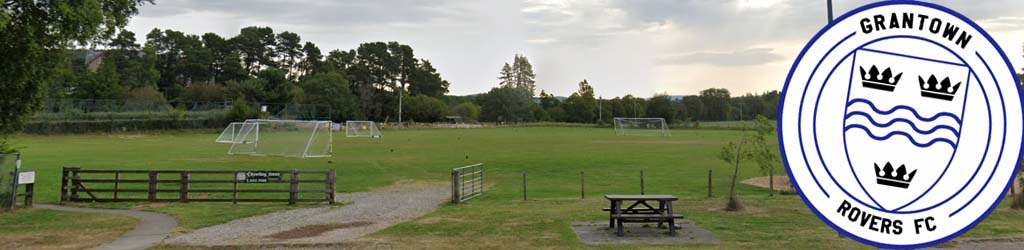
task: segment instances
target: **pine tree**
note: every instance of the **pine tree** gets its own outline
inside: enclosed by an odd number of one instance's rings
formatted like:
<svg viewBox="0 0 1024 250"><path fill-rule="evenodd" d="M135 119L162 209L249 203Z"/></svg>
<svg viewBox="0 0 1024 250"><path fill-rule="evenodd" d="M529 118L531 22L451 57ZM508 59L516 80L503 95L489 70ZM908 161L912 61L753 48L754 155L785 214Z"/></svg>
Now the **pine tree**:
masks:
<svg viewBox="0 0 1024 250"><path fill-rule="evenodd" d="M505 63L500 72L500 74L498 78L500 80L499 85L499 86L504 87L513 87L514 85L514 77L515 75L511 66L507 63Z"/></svg>
<svg viewBox="0 0 1024 250"><path fill-rule="evenodd" d="M514 58L513 68L515 83L515 87L525 89L529 91L532 96L535 92L535 75L533 71L532 66L527 58L518 54Z"/></svg>

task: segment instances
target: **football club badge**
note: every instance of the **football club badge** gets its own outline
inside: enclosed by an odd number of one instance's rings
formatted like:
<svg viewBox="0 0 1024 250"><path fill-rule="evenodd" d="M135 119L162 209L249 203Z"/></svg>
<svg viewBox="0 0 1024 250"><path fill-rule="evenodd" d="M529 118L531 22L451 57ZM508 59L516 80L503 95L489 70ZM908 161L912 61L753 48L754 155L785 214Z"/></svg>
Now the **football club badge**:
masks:
<svg viewBox="0 0 1024 250"><path fill-rule="evenodd" d="M817 34L803 50L790 71L783 94L778 123L780 146L790 177L808 206L825 222L840 232L861 242L884 248L919 248L941 243L964 233L985 218L1003 198L1020 162L1024 125L1020 84L1009 60L993 39L975 23L957 12L935 4L913 1L886 1L861 7L841 17Z"/></svg>

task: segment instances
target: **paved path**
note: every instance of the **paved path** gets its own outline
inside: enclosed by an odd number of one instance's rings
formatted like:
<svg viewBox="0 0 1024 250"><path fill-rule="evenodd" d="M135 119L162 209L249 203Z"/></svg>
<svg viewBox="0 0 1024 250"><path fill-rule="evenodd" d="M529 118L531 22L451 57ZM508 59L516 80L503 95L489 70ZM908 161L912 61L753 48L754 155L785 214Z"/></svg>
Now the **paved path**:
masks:
<svg viewBox="0 0 1024 250"><path fill-rule="evenodd" d="M175 219L168 215L157 213L132 210L110 209L103 209L72 207L43 204L34 205L39 208L54 210L75 212L94 213L100 213L135 217L141 221L133 230L126 233L116 240L112 242L93 248L93 250L136 250L148 248L160 242L176 229L177 223Z"/></svg>
<svg viewBox="0 0 1024 250"><path fill-rule="evenodd" d="M434 210L450 197L450 190L447 186L419 183L404 183L369 192L337 194L336 199L340 201L351 201L349 205L295 209L235 220L224 224L203 228L187 234L168 239L165 243L174 244L212 246L255 246L269 244L278 245L301 244L322 244L345 243L396 224L417 218Z"/></svg>

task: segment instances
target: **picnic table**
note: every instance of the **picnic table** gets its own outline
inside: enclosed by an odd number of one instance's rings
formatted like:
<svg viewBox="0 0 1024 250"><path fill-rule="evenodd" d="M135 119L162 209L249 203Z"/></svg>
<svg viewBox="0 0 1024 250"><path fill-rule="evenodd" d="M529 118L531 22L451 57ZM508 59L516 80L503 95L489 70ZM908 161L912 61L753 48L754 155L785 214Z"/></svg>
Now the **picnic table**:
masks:
<svg viewBox="0 0 1024 250"><path fill-rule="evenodd" d="M679 199L671 195L604 195L610 202L610 207L602 210L609 212L609 228L616 228L616 235L623 236L623 223L644 223L657 222L659 227L664 223L669 223L669 235L675 235L675 219L681 219L684 217L680 214L674 214L672 203ZM651 206L652 202L657 202L657 206ZM623 206L624 202L629 202L628 206Z"/></svg>

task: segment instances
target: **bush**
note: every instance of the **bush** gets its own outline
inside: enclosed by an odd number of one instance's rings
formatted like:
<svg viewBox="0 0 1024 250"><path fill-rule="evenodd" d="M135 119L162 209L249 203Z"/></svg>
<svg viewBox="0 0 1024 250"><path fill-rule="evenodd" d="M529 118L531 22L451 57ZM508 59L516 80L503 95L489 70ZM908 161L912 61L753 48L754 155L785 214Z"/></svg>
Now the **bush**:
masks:
<svg viewBox="0 0 1024 250"><path fill-rule="evenodd" d="M409 120L413 120L421 122L436 122L442 120L446 114L447 110L447 105L440 100L439 99L424 95L418 95L408 99L408 101L404 104L406 112L405 113Z"/></svg>
<svg viewBox="0 0 1024 250"><path fill-rule="evenodd" d="M163 94L158 91L154 86L146 86L144 87L136 88L129 91L126 97L124 108L125 111L152 111L163 112L168 111L170 107Z"/></svg>
<svg viewBox="0 0 1024 250"><path fill-rule="evenodd" d="M225 115L228 122L237 122L244 121L248 119L253 119L258 118L258 114L256 110L246 101L244 97L239 97L232 105L231 109L227 111L226 115Z"/></svg>
<svg viewBox="0 0 1024 250"><path fill-rule="evenodd" d="M218 84L206 83L197 83L184 88L180 100L187 102L219 102L224 101L224 87Z"/></svg>
<svg viewBox="0 0 1024 250"><path fill-rule="evenodd" d="M451 108L450 113L453 115L461 116L464 121L478 121L480 114L480 106L474 104L470 102L464 102Z"/></svg>

